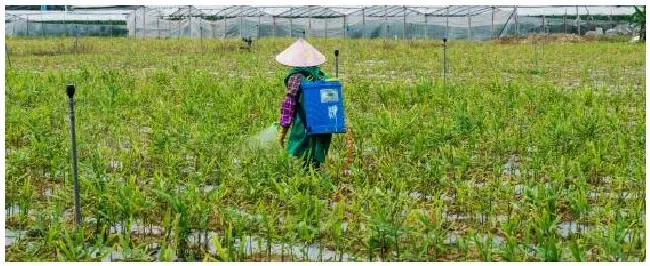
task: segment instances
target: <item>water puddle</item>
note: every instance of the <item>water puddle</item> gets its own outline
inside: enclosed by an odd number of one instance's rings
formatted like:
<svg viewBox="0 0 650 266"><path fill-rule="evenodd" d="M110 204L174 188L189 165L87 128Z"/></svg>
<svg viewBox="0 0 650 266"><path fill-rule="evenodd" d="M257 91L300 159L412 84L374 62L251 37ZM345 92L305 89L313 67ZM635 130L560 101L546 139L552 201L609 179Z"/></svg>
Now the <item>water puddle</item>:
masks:
<svg viewBox="0 0 650 266"><path fill-rule="evenodd" d="M497 235L493 235L477 234L476 236L477 240L485 244L486 243L491 239L491 245L493 248L496 247L501 247L505 241L506 240L502 237Z"/></svg>
<svg viewBox="0 0 650 266"><path fill-rule="evenodd" d="M153 225L144 225L133 223L130 227L130 233L132 234L147 235L154 235L158 236L163 235L164 231L164 230L161 226ZM113 234L118 233L124 233L124 229L122 225L121 224L117 224L112 226L109 228L109 233Z"/></svg>
<svg viewBox="0 0 650 266"><path fill-rule="evenodd" d="M153 133L153 129L148 127L143 127L139 129L139 131L140 133L149 134Z"/></svg>
<svg viewBox="0 0 650 266"><path fill-rule="evenodd" d="M128 139L124 139L126 140L121 141L121 148L122 152L127 152L127 153L129 152L131 147L130 142Z"/></svg>
<svg viewBox="0 0 650 266"><path fill-rule="evenodd" d="M515 195L519 195L523 194L526 188L524 185L519 184L514 186L514 191Z"/></svg>
<svg viewBox="0 0 650 266"><path fill-rule="evenodd" d="M110 160L108 166L109 170L114 171L121 169L123 165L120 161L112 160Z"/></svg>
<svg viewBox="0 0 650 266"><path fill-rule="evenodd" d="M213 191L216 187L212 185L205 185L203 186L194 188L197 189L194 191L198 192L209 193ZM187 189L187 187L183 185L178 186L178 188L179 191L186 191Z"/></svg>
<svg viewBox="0 0 650 266"><path fill-rule="evenodd" d="M321 249L320 245L316 244L300 245L290 247L286 244L282 245L281 243L272 242L270 245L270 254L273 256L279 256L284 255L286 260L301 261L320 261L322 256L322 261L338 261L340 253L326 248ZM247 236L245 241L242 242L239 238L235 239L232 247L236 252L241 249L246 252L247 255L259 253L266 255L267 250L269 247L265 238L259 236L253 235L251 236ZM217 233L211 232L208 235L208 251L212 254L217 254L217 249L212 240L220 236ZM197 232L190 235L190 243L197 245L201 244L197 239L204 239L204 233ZM347 254L343 254L342 261L350 261L351 257ZM224 249L227 247L221 245ZM347 229L347 224L344 225Z"/></svg>
<svg viewBox="0 0 650 266"><path fill-rule="evenodd" d="M17 203L16 205L15 203L10 206L10 207L5 209L5 218L14 216L18 216L20 213L20 208Z"/></svg>
<svg viewBox="0 0 650 266"><path fill-rule="evenodd" d="M423 199L427 201L429 201L433 200L433 196L429 195L424 195L424 197L423 198L423 194L419 192L413 192L409 194L410 197L414 199Z"/></svg>
<svg viewBox="0 0 650 266"><path fill-rule="evenodd" d="M592 229L590 226L583 225L576 222L570 222L566 221L568 222L563 222L557 225L557 230L556 230L561 236L565 238L572 234L575 234L579 232L584 232L588 231Z"/></svg>
<svg viewBox="0 0 650 266"><path fill-rule="evenodd" d="M521 172L519 167L519 163L520 159L515 155L510 155L506 163L502 165L502 174L508 176L514 176L518 177L521 176Z"/></svg>
<svg viewBox="0 0 650 266"><path fill-rule="evenodd" d="M6 248L21 240L23 238L22 237L26 236L27 231L16 230L10 229L5 228L5 248Z"/></svg>
<svg viewBox="0 0 650 266"><path fill-rule="evenodd" d="M52 196L53 194L52 189L51 187L47 187L43 192L42 196L43 194L43 196L48 198Z"/></svg>
<svg viewBox="0 0 650 266"><path fill-rule="evenodd" d="M621 193L601 192L588 192L587 195L588 199L594 200L599 198L604 199L609 198L618 199L631 200L635 199L640 198L640 195L636 195L632 193Z"/></svg>
<svg viewBox="0 0 650 266"><path fill-rule="evenodd" d="M500 236L494 235L476 234L476 239L468 239L467 236L463 236L462 237L465 241L469 241L473 242L475 241L479 241L486 244L491 237L492 244L491 247L500 247L505 242L504 238ZM461 235L458 234L454 232L450 232L446 237L444 241L443 240L443 244L448 245L452 245L458 243L458 239L460 239Z"/></svg>
<svg viewBox="0 0 650 266"><path fill-rule="evenodd" d="M508 216L502 215L492 216L488 216L484 214L479 214L469 215L460 213L454 214L448 214L447 212L443 212L442 215L448 221L468 221L466 220L474 221L482 223L485 223L489 221L494 224L506 222L508 220Z"/></svg>
<svg viewBox="0 0 650 266"><path fill-rule="evenodd" d="M441 194L440 199L441 200L446 203L449 204L453 203L455 200L454 198L445 194Z"/></svg>

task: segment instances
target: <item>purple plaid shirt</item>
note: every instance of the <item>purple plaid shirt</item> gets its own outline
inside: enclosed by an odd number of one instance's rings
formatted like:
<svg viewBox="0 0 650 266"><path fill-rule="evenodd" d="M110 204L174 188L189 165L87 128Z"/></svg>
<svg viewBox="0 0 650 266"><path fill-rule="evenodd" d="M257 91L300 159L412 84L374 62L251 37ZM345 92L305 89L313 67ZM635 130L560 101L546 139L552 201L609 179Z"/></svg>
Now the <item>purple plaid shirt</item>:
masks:
<svg viewBox="0 0 650 266"><path fill-rule="evenodd" d="M290 76L288 81L287 90L287 94L282 103L281 110L280 125L285 128L290 128L295 112L298 99L300 83L303 75L299 73L297 73Z"/></svg>

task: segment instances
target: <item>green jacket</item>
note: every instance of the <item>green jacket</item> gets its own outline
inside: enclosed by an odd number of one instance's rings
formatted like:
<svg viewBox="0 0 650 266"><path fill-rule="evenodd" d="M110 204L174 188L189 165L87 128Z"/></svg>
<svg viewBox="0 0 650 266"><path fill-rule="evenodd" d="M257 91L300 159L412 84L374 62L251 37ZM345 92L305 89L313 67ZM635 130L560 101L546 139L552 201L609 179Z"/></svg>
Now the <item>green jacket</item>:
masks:
<svg viewBox="0 0 650 266"><path fill-rule="evenodd" d="M316 161L322 163L324 162L331 142L332 134L322 134L307 136L305 127L304 118L305 116L303 94L300 90L296 107L296 111L293 118L287 146L287 150L290 155L297 157L301 157L305 160L311 162ZM303 74L303 82L310 82L316 80L328 79L328 76L320 70L320 67L293 67L285 78L284 82L287 87L289 77L294 74L299 73Z"/></svg>

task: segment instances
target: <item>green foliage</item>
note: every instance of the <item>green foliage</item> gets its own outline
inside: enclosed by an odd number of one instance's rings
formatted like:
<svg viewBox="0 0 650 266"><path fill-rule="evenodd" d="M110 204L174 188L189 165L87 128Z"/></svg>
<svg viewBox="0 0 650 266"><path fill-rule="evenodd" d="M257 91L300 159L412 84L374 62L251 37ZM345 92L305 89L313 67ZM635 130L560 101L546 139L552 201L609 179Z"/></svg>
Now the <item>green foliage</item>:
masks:
<svg viewBox="0 0 650 266"><path fill-rule="evenodd" d="M645 5L640 8L635 6L634 7L635 10L632 16L631 21L632 25L639 28L640 32L641 40L645 42L646 20L646 7Z"/></svg>
<svg viewBox="0 0 650 266"><path fill-rule="evenodd" d="M274 56L292 42L288 39L260 40L252 51L240 51L238 41L161 40L84 38L77 41L87 49L75 54L57 50L61 44L72 46L74 38L32 39L8 38L13 68L6 68L5 207L13 209L6 219L7 229L23 233L6 251L8 261L100 261L113 252L125 261L296 261L300 260L467 261L632 261L645 259L645 87L644 45L603 42L575 43L545 43L536 56L530 45L456 42L449 43L450 76L442 83L442 51L433 41L310 40L329 59L322 69L331 73L334 49L341 50L340 78L344 85L347 121L352 125L354 141L352 176L343 176L340 169L345 152L345 137L336 134L330 152L331 162L321 174L301 172L298 161L288 157L274 141L261 146L257 135L278 119L279 104L285 93L281 81L287 69L272 61ZM73 233L72 197L67 103L63 88L66 82L77 83L76 113L83 224L80 233Z"/></svg>

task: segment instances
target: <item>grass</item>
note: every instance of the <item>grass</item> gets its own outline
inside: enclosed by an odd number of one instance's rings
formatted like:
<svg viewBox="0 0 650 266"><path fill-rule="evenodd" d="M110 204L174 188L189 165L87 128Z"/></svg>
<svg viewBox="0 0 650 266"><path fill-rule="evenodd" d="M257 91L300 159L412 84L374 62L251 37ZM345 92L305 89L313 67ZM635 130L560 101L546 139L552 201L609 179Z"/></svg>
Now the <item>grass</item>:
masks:
<svg viewBox="0 0 650 266"><path fill-rule="evenodd" d="M253 51L240 50L238 41L172 39L82 38L25 39L7 38L11 63L6 65L5 207L13 211L6 219L7 228L22 234L13 245L5 248L8 261L96 261L112 252L125 261L173 260L230 261L352 260L371 261L645 261L645 103L645 45L610 42L514 44L451 42L449 48L450 74L445 84L442 79L442 48L438 41L328 40L310 41L328 57L323 70L333 74L333 49L341 50L340 78L344 85L347 119L354 130L354 148L351 177L341 173L347 141L344 134L334 136L327 172L337 189L327 192L318 176L298 171L297 164L276 146L251 147L251 138L277 120L284 91L281 81L287 70L272 59L292 42L288 38L255 42ZM69 126L64 83L77 84L76 105L77 137L83 225L79 231L73 228Z"/></svg>

